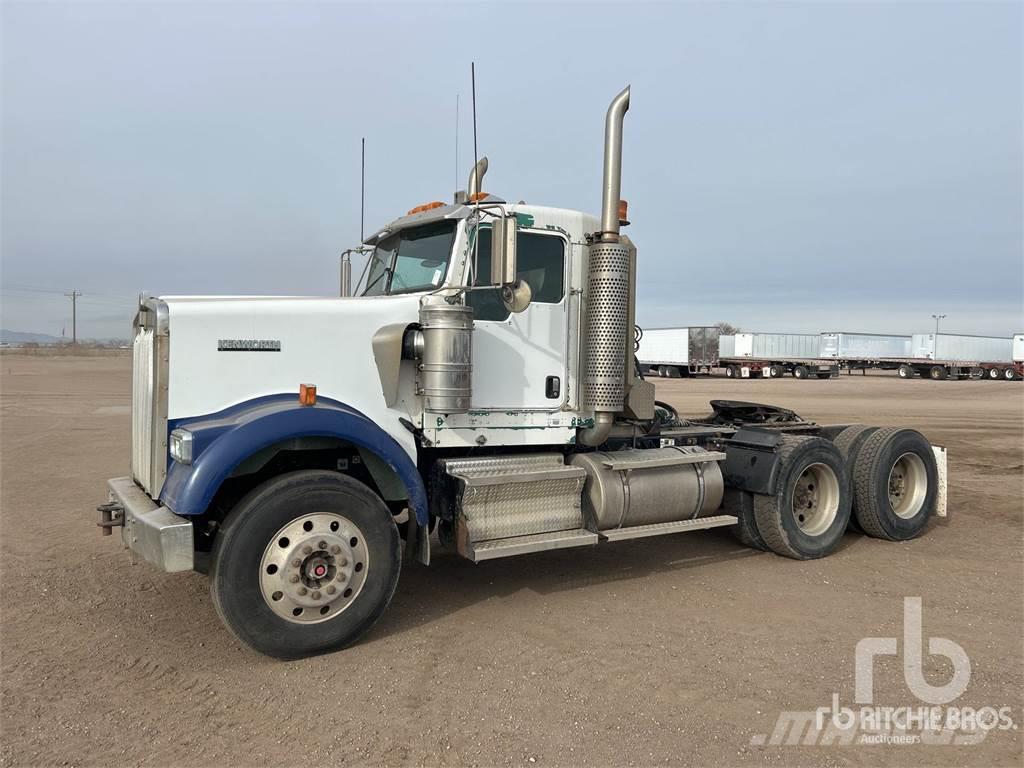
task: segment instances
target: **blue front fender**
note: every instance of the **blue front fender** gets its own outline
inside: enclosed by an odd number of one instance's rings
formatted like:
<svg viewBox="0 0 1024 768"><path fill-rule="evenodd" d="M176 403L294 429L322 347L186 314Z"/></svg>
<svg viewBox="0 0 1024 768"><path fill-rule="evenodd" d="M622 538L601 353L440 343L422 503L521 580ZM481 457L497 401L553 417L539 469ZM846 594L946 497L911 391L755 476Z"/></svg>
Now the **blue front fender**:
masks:
<svg viewBox="0 0 1024 768"><path fill-rule="evenodd" d="M410 506L420 524L426 526L429 520L426 491L416 465L398 442L362 413L344 404L320 397L315 406L301 406L292 394L267 397L241 404L211 415L175 420L168 429L185 428L193 434L193 463L188 465L170 461L166 480L159 499L178 515L198 515L205 512L221 484L242 461L263 449L285 440L303 437L325 437L341 439L372 452L396 472L406 489Z"/></svg>

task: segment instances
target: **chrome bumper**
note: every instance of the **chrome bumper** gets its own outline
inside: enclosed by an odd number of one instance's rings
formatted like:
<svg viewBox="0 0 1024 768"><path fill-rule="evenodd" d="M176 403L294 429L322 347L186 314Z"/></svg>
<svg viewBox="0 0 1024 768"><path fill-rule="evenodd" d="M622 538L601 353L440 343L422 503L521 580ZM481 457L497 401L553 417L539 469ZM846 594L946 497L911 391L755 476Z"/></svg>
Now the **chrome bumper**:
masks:
<svg viewBox="0 0 1024 768"><path fill-rule="evenodd" d="M100 525L107 529L120 524L122 540L126 547L147 562L166 572L175 572L193 570L194 560L193 527L191 521L186 518L176 515L167 508L156 503L128 477L108 479L108 485L111 503L100 507L101 513L106 506Z"/></svg>

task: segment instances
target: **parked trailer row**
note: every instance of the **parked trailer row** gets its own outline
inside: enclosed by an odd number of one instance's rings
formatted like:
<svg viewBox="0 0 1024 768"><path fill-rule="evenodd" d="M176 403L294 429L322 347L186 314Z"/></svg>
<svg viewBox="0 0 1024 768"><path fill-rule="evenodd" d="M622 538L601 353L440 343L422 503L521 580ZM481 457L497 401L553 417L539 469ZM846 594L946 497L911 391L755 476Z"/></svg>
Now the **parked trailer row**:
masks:
<svg viewBox="0 0 1024 768"><path fill-rule="evenodd" d="M897 371L901 378L923 377L936 380L963 378L998 380L1024 380L1024 334L1017 334L1012 338L943 334L892 335L833 332L818 334L745 333L721 334L712 326L652 329L644 332L638 346L637 358L644 374L673 377L709 373L716 367L723 369L727 377L745 378L793 376L797 378L829 378L844 369L848 371L873 369Z"/></svg>
<svg viewBox="0 0 1024 768"><path fill-rule="evenodd" d="M719 329L714 326L693 326L687 327L645 329L640 332L636 354L643 374L673 378L711 373L719 364Z"/></svg>

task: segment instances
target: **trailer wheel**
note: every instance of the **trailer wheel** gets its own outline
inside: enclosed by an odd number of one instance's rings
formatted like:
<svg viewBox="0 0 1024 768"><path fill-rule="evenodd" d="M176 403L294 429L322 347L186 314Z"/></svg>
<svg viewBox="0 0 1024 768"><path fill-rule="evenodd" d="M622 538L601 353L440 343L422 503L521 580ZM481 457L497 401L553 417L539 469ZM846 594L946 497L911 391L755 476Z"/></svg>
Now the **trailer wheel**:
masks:
<svg viewBox="0 0 1024 768"><path fill-rule="evenodd" d="M906 379L912 379L915 374L913 367L907 364L901 364L898 369L898 377Z"/></svg>
<svg viewBox="0 0 1024 768"><path fill-rule="evenodd" d="M1020 376L1014 368L1006 368L1003 373L1006 380L1011 381L1015 380Z"/></svg>
<svg viewBox="0 0 1024 768"><path fill-rule="evenodd" d="M737 540L743 545L753 549L767 551L768 547L757 528L754 506L754 494L742 490L727 488L724 493L722 508L726 513L731 514L737 517L738 523L730 529Z"/></svg>
<svg viewBox="0 0 1024 768"><path fill-rule="evenodd" d="M669 378L680 378L681 376L679 368L675 366L667 366L663 368L664 373L663 375Z"/></svg>
<svg viewBox="0 0 1024 768"><path fill-rule="evenodd" d="M777 554L803 560L824 557L836 548L848 525L851 505L849 478L841 454L834 444L823 438L788 436L783 438L778 458L779 462L776 492L772 495L755 495L754 502L757 528L769 548Z"/></svg>
<svg viewBox="0 0 1024 768"><path fill-rule="evenodd" d="M869 536L895 541L911 539L923 532L936 501L938 477L934 454L930 443L918 431L902 428L878 429L864 441L853 469L854 507L858 523Z"/></svg>
<svg viewBox="0 0 1024 768"><path fill-rule="evenodd" d="M302 470L275 477L250 492L228 515L214 545L210 583L212 601L223 622L237 638L257 651L279 658L298 658L340 649L356 640L378 619L390 601L396 587L401 565L398 530L387 507L371 490L358 481L338 473L318 470Z"/></svg>
<svg viewBox="0 0 1024 768"><path fill-rule="evenodd" d="M999 368L990 368L988 371L989 378L993 380L997 380L1001 378Z"/></svg>
<svg viewBox="0 0 1024 768"><path fill-rule="evenodd" d="M782 367L777 365L771 365L768 369L768 373L769 377L774 378L778 378L783 376L784 371Z"/></svg>
<svg viewBox="0 0 1024 768"><path fill-rule="evenodd" d="M935 365L930 368L929 375L932 380L945 380L948 376L948 370L943 366Z"/></svg>
<svg viewBox="0 0 1024 768"><path fill-rule="evenodd" d="M793 377L800 379L804 379L808 378L810 373L808 368L802 365L799 365L793 368Z"/></svg>
<svg viewBox="0 0 1024 768"><path fill-rule="evenodd" d="M852 425L843 430L834 440L834 444L839 450L844 459L848 475L852 476L860 450L865 440L872 434L880 428L876 426L858 425ZM848 528L860 533L864 533L856 518L856 507L857 501L855 493L852 498L852 509Z"/></svg>
<svg viewBox="0 0 1024 768"><path fill-rule="evenodd" d="M726 377L730 378L734 378L738 377L738 369L733 365L727 365L725 371Z"/></svg>

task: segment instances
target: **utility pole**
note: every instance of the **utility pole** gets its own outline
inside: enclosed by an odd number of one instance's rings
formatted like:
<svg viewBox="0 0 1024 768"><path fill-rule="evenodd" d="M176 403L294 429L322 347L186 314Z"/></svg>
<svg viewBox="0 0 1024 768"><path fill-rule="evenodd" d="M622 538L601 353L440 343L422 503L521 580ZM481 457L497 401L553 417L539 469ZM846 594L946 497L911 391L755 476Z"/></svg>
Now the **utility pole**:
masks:
<svg viewBox="0 0 1024 768"><path fill-rule="evenodd" d="M934 357L938 359L937 349L939 330L939 324L940 320L946 317L946 314L931 314L932 318L935 319L935 333L934 342L932 350Z"/></svg>
<svg viewBox="0 0 1024 768"><path fill-rule="evenodd" d="M72 302L72 334L73 338L72 343L77 344L76 310L76 301L77 297L81 296L81 293L74 290L72 292L63 294L66 296L71 298Z"/></svg>

